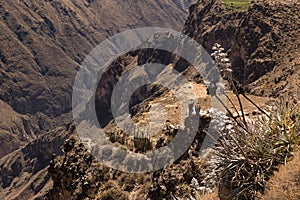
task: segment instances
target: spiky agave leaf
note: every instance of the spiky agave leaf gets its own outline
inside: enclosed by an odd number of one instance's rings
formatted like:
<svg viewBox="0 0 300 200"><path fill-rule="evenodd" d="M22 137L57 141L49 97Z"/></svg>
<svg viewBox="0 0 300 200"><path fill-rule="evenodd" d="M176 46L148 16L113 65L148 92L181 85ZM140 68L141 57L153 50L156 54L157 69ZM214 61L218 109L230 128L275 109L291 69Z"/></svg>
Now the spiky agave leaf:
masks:
<svg viewBox="0 0 300 200"><path fill-rule="evenodd" d="M216 174L215 178L218 180L221 199L254 199L258 192L263 192L265 188L265 184L273 174L274 171L278 169L279 165L284 164L291 157L296 145L300 145L300 123L299 112L300 106L291 102L280 102L275 104L271 113L271 118L265 117L260 117L255 119L252 124L249 124L247 132L236 124L235 130L231 132L222 135L214 151L214 167L209 169L212 171L206 171L206 173L212 172Z"/></svg>

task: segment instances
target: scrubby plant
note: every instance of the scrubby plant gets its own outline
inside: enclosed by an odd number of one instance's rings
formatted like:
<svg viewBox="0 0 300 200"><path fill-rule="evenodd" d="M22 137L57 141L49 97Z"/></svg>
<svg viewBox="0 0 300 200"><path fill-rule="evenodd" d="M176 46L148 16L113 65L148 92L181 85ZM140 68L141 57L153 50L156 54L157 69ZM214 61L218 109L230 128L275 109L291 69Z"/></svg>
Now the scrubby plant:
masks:
<svg viewBox="0 0 300 200"><path fill-rule="evenodd" d="M224 52L225 48L222 48L220 44L216 43L212 48L213 52L211 55L214 60L216 65L220 71L221 75L223 79L228 81L229 85L229 86L234 92L239 103L239 110L240 108L242 114L241 118L243 119L243 124L239 124L238 120L236 122L241 126L246 127L243 129L247 128L247 125L244 113L242 102L240 98L240 92L244 92L240 90L239 91L240 86L238 85L238 81L234 80L232 73L232 69L230 61L226 52ZM216 92L216 97L222 104L227 110L227 111L233 118L233 114L231 112L222 100L218 97L217 93ZM225 95L239 116L239 114L238 110L232 101L226 94L223 90L222 94Z"/></svg>
<svg viewBox="0 0 300 200"><path fill-rule="evenodd" d="M113 143L117 142L123 145L125 144L126 136L126 135L123 131L118 129L115 129L110 132L106 133L109 137L111 142Z"/></svg>
<svg viewBox="0 0 300 200"><path fill-rule="evenodd" d="M238 126L236 126L234 131L223 135L220 139L215 149L215 168L219 184L220 197L227 199L252 199L256 196L258 192L264 192L266 181L272 176L274 171L278 169L279 165L285 164L292 155L293 150L300 144L300 118L299 113L300 109L300 105L289 102L280 101L280 103L276 103L271 111L271 118L260 118L250 125L247 132Z"/></svg>
<svg viewBox="0 0 300 200"><path fill-rule="evenodd" d="M213 184L209 187L218 186L220 199L254 199L258 192L264 192L266 183L275 170L282 164L285 164L289 158L293 155L293 151L300 145L300 106L298 99L288 101L285 99L275 102L271 109L267 112L255 104L245 93L243 89L232 76L232 72L228 57L221 45L217 44L213 47L213 52L212 56L220 70L223 78L228 81L230 87L235 93L240 105L239 109L235 106L229 97L225 95L236 111L241 110L243 114L235 120L229 108L218 95L216 91L215 96L223 105L229 114L233 119L235 124L234 129L225 133L220 133L220 137L213 152L213 159L210 160L206 169L206 179L214 179L209 181L205 180L208 183ZM246 122L242 104L240 100L240 94L247 100L258 108L262 112L259 117L251 119L251 123Z"/></svg>

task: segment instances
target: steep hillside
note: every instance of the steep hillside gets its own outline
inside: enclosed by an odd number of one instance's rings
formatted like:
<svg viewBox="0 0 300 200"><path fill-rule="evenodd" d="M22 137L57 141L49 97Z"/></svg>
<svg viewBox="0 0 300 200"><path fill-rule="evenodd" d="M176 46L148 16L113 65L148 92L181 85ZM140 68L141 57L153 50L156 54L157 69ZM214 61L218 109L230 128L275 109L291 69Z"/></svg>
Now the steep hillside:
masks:
<svg viewBox="0 0 300 200"><path fill-rule="evenodd" d="M76 133L66 141L64 147L64 155L56 158L51 161L49 169L49 174L53 180L53 187L45 196L47 200L56 200L74 199L78 200L85 199L105 199L128 200L134 199L138 200L147 199L169 199L172 195L181 196L187 195L187 191L193 192L192 178L201 179L201 160L197 159L199 145L201 145L210 120L210 115L207 111L201 118L200 123L203 125L199 129L196 137L193 143L189 149L176 163L156 172L142 173L128 173L115 170L104 165L94 158L87 150L85 146L80 141ZM109 156L118 159L125 159L108 151ZM172 127L163 131L166 138L172 129Z"/></svg>
<svg viewBox="0 0 300 200"><path fill-rule="evenodd" d="M4 102L0 100L0 114L1 112L0 119L0 159L4 156L17 149L21 147L36 137L34 133L36 129L31 125L30 118L27 116L22 115L15 112L9 105Z"/></svg>
<svg viewBox="0 0 300 200"><path fill-rule="evenodd" d="M248 91L262 95L279 96L283 89L287 92L296 91L287 85L280 90L276 89L281 84L285 85L285 81L295 77L296 81L291 85L296 85L299 74L299 68L295 67L298 61L296 54L299 49L299 5L295 0L290 4L280 1L274 4L274 1L252 2L247 11L232 10L227 8L220 0L202 0L190 7L190 14L183 31L198 41L210 52L216 42L220 43L228 52L234 71L234 76L242 83L248 86ZM201 188L198 181L203 181L203 164L204 160L200 160L196 151L201 144L197 143L179 160L172 165L160 171L143 175L123 173L104 167L90 156L75 136L66 142L64 155L53 160L49 169L49 173L54 181L53 189L45 196L49 199L63 199L64 197L78 199L90 198L95 199L174 199L178 196L184 199L192 199L191 195L197 196L205 189ZM118 68L132 67L131 63L137 63L145 61L159 61L165 64L173 63L177 67L187 68L186 63L179 63L169 56L162 59L154 51L147 51L135 52L113 63L111 68ZM106 88L98 91L101 100L108 96L112 86L116 82L117 76L107 80ZM113 138L118 145L123 145L122 139L118 140L118 133L112 133ZM104 104L98 103L100 111L107 109L109 101ZM276 86L271 88L267 83L272 79L276 79ZM195 142L199 142L205 134L201 133ZM292 66L294 61L295 66L290 70L285 71L286 67ZM110 73L120 77L122 73ZM107 155L112 156L113 152L109 151ZM141 107L145 108L146 104L141 103ZM133 114L143 116L139 112ZM105 120L105 125L110 122ZM261 99L257 98L261 104ZM207 126L208 121L204 122ZM163 95L159 97L164 99Z"/></svg>
<svg viewBox="0 0 300 200"><path fill-rule="evenodd" d="M201 191L193 178L201 181L202 160L197 159L199 147L205 133L201 131L190 150L175 164L165 169L152 174L142 175L133 175L105 168L93 158L75 136L67 141L63 153L61 148L65 139L74 133L74 125L67 125L70 120L72 86L76 73L85 57L94 47L106 38L114 34L134 27L155 26L181 30L187 13L187 5L192 1L186 0L159 0L151 1L129 0L105 0L101 1L89 0L44 0L38 2L31 0L0 2L0 110L3 114L0 118L0 173L0 199L39 199L42 195L49 199L87 198L110 199L152 199L171 198L174 194L183 198L190 198L189 194ZM220 0L201 0L189 8L190 14L182 31L197 40L210 52L213 45L218 41L228 53L233 66L235 78L247 86L249 92L267 96L276 96L297 92L299 84L299 57L300 37L299 2L294 0L288 2L274 1L253 2L247 11L229 10ZM129 64L159 61L186 70L187 66L170 55L157 55L156 51L146 50L129 54L112 63L112 68L124 70ZM111 102L98 102L98 118L108 125L113 118L104 113ZM96 101L105 99L111 91L111 84L106 84L104 88L98 88L99 97ZM147 105L139 102L134 102L133 114L140 114L140 109L147 108ZM149 89L147 95L160 96L163 92ZM168 142L170 129L165 131L162 145ZM197 81L192 73L185 71L190 80ZM107 83L116 83L116 77L112 77ZM206 117L204 123L206 127L208 122ZM52 153L56 153L57 158L52 157ZM141 95L137 90L136 95Z"/></svg>
<svg viewBox="0 0 300 200"><path fill-rule="evenodd" d="M0 159L0 169L1 173L0 176L1 184L0 195L1 199L9 200L14 199L32 199L36 197L41 196L51 187L51 181L47 171L51 159L56 156L62 155L62 147L65 140L74 132L74 126L69 125L65 128L58 128L40 136L31 142L23 146L23 147Z"/></svg>
<svg viewBox="0 0 300 200"><path fill-rule="evenodd" d="M49 150L53 149L60 154L59 148L66 137L62 128L57 128L65 125L70 122L71 98L73 83L78 69L87 54L98 44L106 38L121 31L137 27L155 26L181 30L188 13L188 6L191 0L157 0L153 1L123 0L105 1L79 0L43 0L38 2L31 0L0 1L0 109L1 113L0 120L0 159L1 172L0 181L1 188L0 197L4 196L10 199L31 199L42 188L52 182L48 178L44 179L47 174L46 169L49 162L49 151L40 150L40 143L50 143L45 145Z"/></svg>
<svg viewBox="0 0 300 200"><path fill-rule="evenodd" d="M287 92L291 90L288 86L296 87L292 80L299 79L299 60L297 59L300 46L300 19L299 21L300 6L299 1L295 0L289 1L252 1L247 11L232 10L226 6L221 0L202 0L190 8L191 13L184 27L184 32L197 40L209 51L216 42L222 45L228 53L234 70L234 75L241 83L248 84L252 83L249 88L256 94L277 96L284 91Z"/></svg>
<svg viewBox="0 0 300 200"><path fill-rule="evenodd" d="M23 1L2 1L0 5L0 12L1 20L0 25L1 37L0 52L1 56L0 69L0 98L9 104L17 112L21 114L28 114L36 116L40 130L45 130L51 128L49 120L71 111L71 96L73 81L79 66L89 52L100 42L110 35L133 27L150 26L168 27L174 29L180 30L187 14L186 10L182 6L183 1L131 1L127 0L123 1L61 1L43 1L37 2L29 0Z"/></svg>
<svg viewBox="0 0 300 200"><path fill-rule="evenodd" d="M291 161L284 166L280 167L280 169L275 174L273 178L271 179L269 185L268 183L266 194L263 195L261 199L264 200L272 199L273 200L289 199L290 200L297 200L300 198L299 185L300 187L299 181L300 183L300 170L299 166L300 158L300 153L296 152L292 161Z"/></svg>

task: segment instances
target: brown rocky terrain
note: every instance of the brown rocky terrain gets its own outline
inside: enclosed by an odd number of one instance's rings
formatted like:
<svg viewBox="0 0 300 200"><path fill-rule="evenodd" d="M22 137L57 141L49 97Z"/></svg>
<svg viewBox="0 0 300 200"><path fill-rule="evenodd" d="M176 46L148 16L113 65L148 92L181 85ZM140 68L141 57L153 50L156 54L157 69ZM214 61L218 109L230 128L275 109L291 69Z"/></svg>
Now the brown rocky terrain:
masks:
<svg viewBox="0 0 300 200"><path fill-rule="evenodd" d="M291 1L252 1L256 3L250 3L248 11L233 11L227 10L225 5L219 0L212 1L208 0L202 0L190 8L191 13L184 28L184 32L197 40L209 51L216 42L220 44L224 47L228 54L234 70L234 76L242 83L249 86L249 90L258 95L274 96L278 96L283 93L287 94L288 92L297 88L296 83L299 78L299 62L298 57L300 45L300 40L299 1L295 0Z"/></svg>
<svg viewBox="0 0 300 200"><path fill-rule="evenodd" d="M121 31L137 27L156 26L181 30L188 13L189 0L159 1L133 1L129 0L121 1L77 1L45 0L37 2L31 0L17 1L0 1L0 36L1 40L0 49L0 130L1 186L1 199L27 199L34 198L43 187L52 183L47 176L46 169L50 159L49 153L53 148L58 156L62 152L58 150L66 136L63 130L56 127L65 126L70 120L72 86L76 73L85 57L94 47L106 38ZM40 150L40 143L46 143L41 146L48 147L49 151Z"/></svg>
<svg viewBox="0 0 300 200"><path fill-rule="evenodd" d="M86 55L103 39L118 32L135 27L156 26L181 30L187 13L186 8L190 1L100 1L62 1L56 0L42 1L38 4L31 0L1 2L0 7L1 22L0 65L0 109L3 114L0 118L0 138L7 142L1 142L0 150L1 188L0 199L102 199L169 199L176 196L187 199L197 196L200 190L193 180L201 180L203 160L198 159L197 151L205 134L201 131L190 150L189 154L185 154L178 162L163 170L145 175L123 173L107 168L95 160L78 140L76 134L65 143L63 153L60 147L73 131L73 125L67 125L70 119L72 86L75 75ZM220 0L201 0L189 8L190 14L182 31L197 40L210 52L213 45L218 41L228 53L234 70L234 75L252 94L277 97L283 94L293 94L297 92L299 81L299 60L297 56L299 49L299 5L296 0L291 4L269 1L251 3L248 11L228 11ZM157 61L186 70L187 66L169 55L157 56L155 51L134 52L124 56L110 66L124 70L127 66L133 67L137 64ZM131 102L137 108L134 112L137 121L142 122L146 118L141 110L147 111L149 96L152 104L166 100L166 104L172 104L170 94L158 89L153 91L151 86L143 97L147 102ZM203 89L203 85L197 84L202 81L188 70L184 72L192 81L196 90ZM111 116L98 114L98 118L103 118L105 126L112 120ZM261 105L267 102L266 98L251 96ZM97 108L102 112L108 108L109 102L105 102ZM205 100L205 95L199 92L199 97ZM68 128L55 128L64 124ZM51 153L62 156L54 158ZM169 113L174 117L177 111ZM103 91L106 96L110 89ZM116 79L108 79L112 84ZM164 136L165 142L171 138ZM249 112L255 109L247 107ZM203 119L207 125L208 119ZM175 105L168 105L174 109ZM137 92L136 96L143 95Z"/></svg>
<svg viewBox="0 0 300 200"><path fill-rule="evenodd" d="M234 70L234 76L242 83L248 86L248 90L255 94L278 97L282 91L291 92L298 92L292 88L285 82L290 82L291 87L298 83L299 72L296 66L286 72L285 68L297 63L296 54L299 48L298 32L299 22L299 4L273 4L272 1L252 3L247 11L228 11L220 1L213 1L203 0L190 7L190 15L184 28L184 32L197 40L210 52L213 45L217 42L221 44L228 53ZM191 199L191 193L195 196L195 191L191 185L194 178L201 180L202 161L195 157L185 157L166 169L142 176L118 172L104 167L92 159L77 139L73 138L66 143L67 151L64 156L54 160L49 171L54 181L54 187L46 197L50 199L61 199L65 197L79 199L89 198L94 199L171 199L177 196L186 199ZM172 63L179 67L178 63L171 59L162 60L156 56L144 57L154 52L145 52L128 55L126 59L116 62L123 68L141 60L162 61L166 64ZM151 103L162 102L172 97L165 93ZM143 113L137 112L137 121L141 122L147 118ZM91 178L95 169L101 169L97 172L96 180ZM277 79L272 88L267 84L273 79ZM263 103L267 100L252 96L258 102ZM58 174L65 174L69 174L61 179ZM194 87L200 90L201 86L195 83ZM218 198L214 194L205 198ZM140 104L142 108L148 107L144 104ZM285 85L280 89L275 89L281 85ZM289 81L295 76L296 81ZM203 93L198 96L203 98ZM75 166L81 166L79 170ZM112 84L116 81L111 79ZM193 171L189 170L192 165ZM172 114L177 115L173 110ZM86 166L81 163L88 163Z"/></svg>
<svg viewBox="0 0 300 200"><path fill-rule="evenodd" d="M4 157L0 160L1 180L1 191L2 199L35 199L44 195L51 186L52 183L47 172L50 160L54 157L62 154L62 147L66 139L70 137L74 130L74 126L69 125L65 128L59 128L41 135L36 139Z"/></svg>
<svg viewBox="0 0 300 200"><path fill-rule="evenodd" d="M0 120L0 133L1 131L0 138L0 158L21 147L30 141L34 139L35 139L34 129L31 125L30 118L27 116L25 116L15 112L9 105L2 101L0 101L0 109L1 113Z"/></svg>
<svg viewBox="0 0 300 200"><path fill-rule="evenodd" d="M1 66L0 70L1 80L1 99L8 103L17 113L36 116L36 122L40 130L51 129L53 124L49 124L50 120L70 112L72 87L76 71L87 54L100 42L105 38L113 34L133 27L150 26L168 27L179 30L184 22L187 11L183 8L180 1L159 1L155 2L125 1L84 1L42 1L38 4L32 1L3 1L0 6L1 20ZM168 13L164 10L169 9Z"/></svg>
<svg viewBox="0 0 300 200"><path fill-rule="evenodd" d="M299 188L300 176L300 170L299 166L300 158L300 153L297 151L294 156L293 160L288 163L284 166L280 167L280 169L275 174L270 181L267 187L268 189L266 193L262 198L263 200L268 199L277 200L284 199L295 200L300 198Z"/></svg>
<svg viewBox="0 0 300 200"><path fill-rule="evenodd" d="M123 200L128 199L153 199L170 198L170 195L185 196L188 192L192 192L191 181L193 177L200 179L201 175L201 160L196 159L198 154L197 150L203 141L204 131L207 129L210 119L209 115L204 115L201 119L202 126L197 135L191 148L174 164L156 172L146 173L126 173L106 167L97 160L88 152L86 148L79 140L76 134L66 141L64 148L65 155L52 160L50 164L49 173L53 181L53 187L45 197L50 200L55 199L118 199ZM169 130L165 130L163 134L167 135Z"/></svg>

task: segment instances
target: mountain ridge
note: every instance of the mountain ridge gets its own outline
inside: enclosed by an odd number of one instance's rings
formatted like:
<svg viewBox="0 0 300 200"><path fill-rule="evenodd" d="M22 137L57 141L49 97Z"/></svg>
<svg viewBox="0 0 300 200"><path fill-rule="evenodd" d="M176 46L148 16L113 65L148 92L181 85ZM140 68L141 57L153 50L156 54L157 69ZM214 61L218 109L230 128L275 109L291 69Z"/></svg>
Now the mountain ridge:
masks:
<svg viewBox="0 0 300 200"><path fill-rule="evenodd" d="M121 0L112 1L106 0L102 1L84 0L43 0L38 2L31 0L0 1L0 98L1 112L8 113L0 118L0 136L3 140L0 147L1 188L0 195L13 199L35 199L40 190L46 189L51 183L46 169L50 160L49 155L40 156L47 151L40 147L38 142L46 144L48 139L57 156L61 154L61 142L66 139L64 135L64 127L72 120L71 113L71 98L74 81L77 72L86 55L101 42L116 33L134 28L148 26L156 26L180 30L188 13L186 6L190 0L157 0L153 1ZM40 171L36 174L27 169L28 165L34 168L40 166ZM25 155L24 148L31 151L33 157ZM40 155L34 158L35 152L41 151ZM8 162L14 163L15 168L11 166ZM48 133L52 137L45 137ZM36 175L40 173L40 177Z"/></svg>

